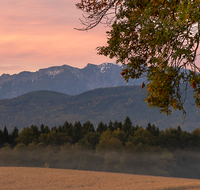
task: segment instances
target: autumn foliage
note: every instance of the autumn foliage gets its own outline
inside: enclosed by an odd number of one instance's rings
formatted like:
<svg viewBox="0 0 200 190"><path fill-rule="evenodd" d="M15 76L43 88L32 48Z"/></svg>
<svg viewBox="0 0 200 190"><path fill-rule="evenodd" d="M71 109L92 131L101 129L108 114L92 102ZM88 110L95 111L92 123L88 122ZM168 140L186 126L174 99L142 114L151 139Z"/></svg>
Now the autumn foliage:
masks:
<svg viewBox="0 0 200 190"><path fill-rule="evenodd" d="M87 30L91 29L100 23L108 24L111 30L107 32L107 46L97 47L98 54L117 59L117 63L123 63L124 69L121 73L122 77L127 81L131 78L136 79L147 74L147 94L146 101L150 107L158 107L163 113L171 114L172 108L182 110L185 115L184 103L187 92L188 83L190 83L195 92L194 98L198 108L200 104L199 92L200 94L199 72L200 70L196 63L197 54L197 50L199 46L200 28L200 0L137 0L81 0L81 2L75 5L85 13L82 23L84 24L83 30ZM180 83L185 83L185 89L180 89ZM189 73L187 69L191 70Z"/></svg>

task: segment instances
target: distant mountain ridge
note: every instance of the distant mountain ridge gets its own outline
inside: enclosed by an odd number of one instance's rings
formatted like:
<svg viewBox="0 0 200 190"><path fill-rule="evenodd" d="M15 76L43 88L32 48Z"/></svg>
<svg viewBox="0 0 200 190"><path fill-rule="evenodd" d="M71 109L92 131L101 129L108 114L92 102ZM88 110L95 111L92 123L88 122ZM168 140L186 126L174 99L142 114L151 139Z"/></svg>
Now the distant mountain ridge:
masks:
<svg viewBox="0 0 200 190"><path fill-rule="evenodd" d="M61 92L70 95L76 95L86 91L98 88L113 87L129 85L139 85L146 80L146 76L136 80L130 80L127 84L123 79L120 74L123 68L122 66L110 63L104 63L100 65L88 64L82 69L77 68L66 65L60 66L51 67L39 70L35 72L29 72L25 71L15 75L4 74L0 76L0 99L6 99L13 98L32 91L43 90L48 90L52 91Z"/></svg>
<svg viewBox="0 0 200 190"><path fill-rule="evenodd" d="M194 101L192 89L188 90L187 98L185 104L185 108L187 115L184 124L182 118L182 112L174 110L171 116L167 116L164 114L159 114L158 109L149 109L148 104L143 101L146 95L146 89L141 89L140 86L121 86L123 87L102 88L88 91L75 96L71 96L61 93L49 91L38 91L30 92L24 95L11 99L0 100L0 129L3 129L5 125L10 131L16 126L20 129L28 126L35 125L40 126L42 123L50 127L63 125L65 121L71 122L80 121L82 124L89 120L96 127L101 121L108 124L110 120L115 121L115 120L123 122L126 117L129 116L133 124L146 127L149 122L156 125L161 129L172 127L170 126L177 128L179 124L183 130L192 131L200 125L199 109L194 105Z"/></svg>

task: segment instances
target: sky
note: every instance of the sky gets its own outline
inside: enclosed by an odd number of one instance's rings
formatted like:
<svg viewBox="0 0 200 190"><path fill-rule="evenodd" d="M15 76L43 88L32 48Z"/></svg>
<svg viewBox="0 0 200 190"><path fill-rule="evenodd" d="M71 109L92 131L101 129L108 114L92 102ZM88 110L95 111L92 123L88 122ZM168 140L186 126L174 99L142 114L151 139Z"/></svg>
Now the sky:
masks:
<svg viewBox="0 0 200 190"><path fill-rule="evenodd" d="M113 63L116 61L101 55L97 55L96 47L106 45L107 38L106 35L106 31L110 30L109 27L105 27L104 25L99 25L93 29L87 32L77 31L73 28L82 28L83 26L78 18L82 18L82 11L77 9L75 4L81 1L79 0L0 0L0 76L4 73L9 74L14 74L23 71L30 71L34 72L42 68L45 68L53 66L60 66L66 64L74 67L83 68L89 63L98 65L107 62ZM200 58L198 58L196 63L200 63Z"/></svg>
<svg viewBox="0 0 200 190"><path fill-rule="evenodd" d="M107 57L99 55L97 55L96 47L106 45L106 32L110 28L100 25L93 29L87 32L78 31L73 28L80 28L83 26L78 18L82 18L82 11L77 9L74 5L80 1L78 0L0 0L0 75L4 73L9 74L14 74L23 71L30 71L34 72L42 68L45 68L53 66L60 66L66 64L74 67L83 68L89 63L98 65L105 62L116 62Z"/></svg>

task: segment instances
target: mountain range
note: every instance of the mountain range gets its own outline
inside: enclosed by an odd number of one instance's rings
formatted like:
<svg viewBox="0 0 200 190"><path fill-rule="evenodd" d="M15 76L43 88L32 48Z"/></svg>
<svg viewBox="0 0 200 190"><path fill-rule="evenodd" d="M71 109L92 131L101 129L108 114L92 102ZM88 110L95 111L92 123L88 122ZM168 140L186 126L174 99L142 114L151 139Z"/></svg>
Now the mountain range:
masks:
<svg viewBox="0 0 200 190"><path fill-rule="evenodd" d="M143 100L146 95L146 90L139 87L146 79L145 75L137 80L130 80L127 84L120 74L123 68L122 66L110 63L104 63L100 65L89 64L82 69L76 68L66 65L41 69L36 72L29 72L25 71L15 75L4 74L0 76L0 126L1 130L5 126L10 129L16 126L21 129L27 126L35 125L40 126L42 123L51 127L61 125L66 121L74 123L76 121L85 122L89 120L93 123L95 127L101 122L108 123L111 119L114 123L115 120L123 122L126 117L129 116L134 125L140 125L145 127L149 122L156 125L161 129L172 127L177 127L179 124L184 130L191 131L200 126L200 121L199 112L194 103L193 92L189 89L185 103L185 108L187 115L185 120L182 119L182 112L174 110L171 116L167 116L164 114L159 114L159 110L152 108L151 110Z"/></svg>
<svg viewBox="0 0 200 190"><path fill-rule="evenodd" d="M98 88L111 87L121 86L128 85L137 85L142 84L142 82L146 80L146 76L136 80L130 80L127 84L124 80L120 74L123 68L122 66L110 63L104 63L100 65L89 64L82 69L77 68L66 65L47 68L38 70L37 72L29 72L25 71L15 75L4 74L0 76L0 99L4 99L13 98L24 94L32 91L43 90L48 90L52 91L61 92L70 95L76 95L86 91Z"/></svg>
<svg viewBox="0 0 200 190"><path fill-rule="evenodd" d="M167 116L164 114L159 114L159 110L152 108L150 109L147 104L143 100L145 97L146 89L141 89L140 86L123 86L121 87L117 87L103 88L92 90L76 95L72 96L61 93L49 91L36 91L28 93L12 99L8 99L0 100L0 128L3 129L6 125L10 132L16 125L20 129L28 126L35 125L39 126L42 124L46 125L50 127L63 125L65 121L73 123L78 120L83 124L84 122L89 121L96 127L101 121L108 124L110 120L114 122L115 120L123 122L128 115L135 127L138 124L140 126L146 127L149 122L156 125L161 129L172 127L176 128L180 125L183 130L191 131L200 126L200 122L199 111L194 103L193 93L190 89L187 94L187 98L185 104L185 109L187 113L185 121L182 118L182 112L174 110L171 116Z"/></svg>

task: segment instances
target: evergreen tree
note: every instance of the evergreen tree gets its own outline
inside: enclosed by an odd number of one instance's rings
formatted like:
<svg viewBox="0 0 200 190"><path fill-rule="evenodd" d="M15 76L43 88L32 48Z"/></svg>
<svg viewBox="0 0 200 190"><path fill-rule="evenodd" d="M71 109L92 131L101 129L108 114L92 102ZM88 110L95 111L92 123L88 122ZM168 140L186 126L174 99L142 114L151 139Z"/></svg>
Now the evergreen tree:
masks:
<svg viewBox="0 0 200 190"><path fill-rule="evenodd" d="M40 132L43 134L45 134L45 128L44 124L41 124L40 128Z"/></svg>
<svg viewBox="0 0 200 190"><path fill-rule="evenodd" d="M114 131L113 121L112 123L111 119L108 125L108 129L111 131Z"/></svg>
<svg viewBox="0 0 200 190"><path fill-rule="evenodd" d="M69 124L66 120L63 126L63 133L67 133L67 132L71 127L72 124L71 123Z"/></svg>
<svg viewBox="0 0 200 190"><path fill-rule="evenodd" d="M122 127L122 123L117 121L116 119L114 123L113 122L114 130L117 130L119 128L121 131Z"/></svg>
<svg viewBox="0 0 200 190"><path fill-rule="evenodd" d="M148 131L155 136L157 136L157 138L160 132L158 127L156 128L154 124L152 126L149 122L148 125L146 128L147 132Z"/></svg>
<svg viewBox="0 0 200 190"><path fill-rule="evenodd" d="M40 133L45 134L49 134L50 132L50 130L48 126L44 126L44 124L41 124L40 129Z"/></svg>
<svg viewBox="0 0 200 190"><path fill-rule="evenodd" d="M123 124L122 129L126 134L131 128L132 126L132 123L129 117L126 117L126 118Z"/></svg>
<svg viewBox="0 0 200 190"><path fill-rule="evenodd" d="M62 133L63 131L61 126L60 124L57 130L58 133Z"/></svg>
<svg viewBox="0 0 200 190"><path fill-rule="evenodd" d="M180 126L178 126L177 129L177 131L181 132L182 130Z"/></svg>
<svg viewBox="0 0 200 190"><path fill-rule="evenodd" d="M81 131L81 138L83 138L85 134L89 133L90 132L95 132L93 124L90 123L90 121L88 121L84 123Z"/></svg>
<svg viewBox="0 0 200 190"><path fill-rule="evenodd" d="M48 126L45 126L44 132L45 134L49 134L50 132L50 130Z"/></svg>
<svg viewBox="0 0 200 190"><path fill-rule="evenodd" d="M80 122L80 121L76 122L75 123L73 129L73 142L74 144L80 140L81 136L81 132L82 126Z"/></svg>
<svg viewBox="0 0 200 190"><path fill-rule="evenodd" d="M15 126L12 132L12 143L15 145L18 143L16 142L19 135L19 131L17 127Z"/></svg>
<svg viewBox="0 0 200 190"><path fill-rule="evenodd" d="M36 125L32 125L30 128L33 134L36 138L37 140L40 135L40 132L38 127Z"/></svg>
<svg viewBox="0 0 200 190"><path fill-rule="evenodd" d="M4 127L3 136L3 143L7 143L8 141L8 131L6 126Z"/></svg>
<svg viewBox="0 0 200 190"><path fill-rule="evenodd" d="M64 131L67 130L66 132L67 136L69 136L73 138L73 125L71 123L67 125L67 128L64 128Z"/></svg>
<svg viewBox="0 0 200 190"><path fill-rule="evenodd" d="M57 127L55 126L51 128L51 132L54 131L56 131L57 134Z"/></svg>
<svg viewBox="0 0 200 190"><path fill-rule="evenodd" d="M3 145L3 133L1 129L0 130L0 147L4 146Z"/></svg>
<svg viewBox="0 0 200 190"><path fill-rule="evenodd" d="M100 122L98 125L97 130L97 132L102 133L104 133L102 132L107 130L107 125L105 124L102 123L104 122Z"/></svg>

